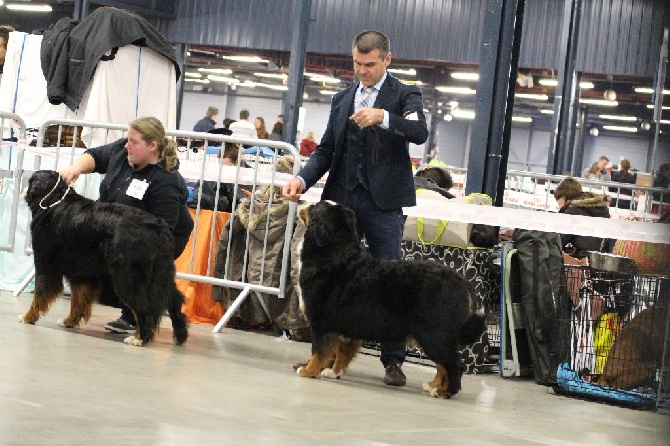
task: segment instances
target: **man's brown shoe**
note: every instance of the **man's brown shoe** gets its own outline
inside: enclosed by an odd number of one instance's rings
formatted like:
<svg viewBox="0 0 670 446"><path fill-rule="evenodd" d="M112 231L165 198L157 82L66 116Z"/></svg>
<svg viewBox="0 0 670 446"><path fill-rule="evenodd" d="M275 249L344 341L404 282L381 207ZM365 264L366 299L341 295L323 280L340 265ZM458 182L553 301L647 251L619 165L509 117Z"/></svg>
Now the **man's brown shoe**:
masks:
<svg viewBox="0 0 670 446"><path fill-rule="evenodd" d="M404 386L406 383L406 377L402 371L400 363L394 363L386 367L386 372L383 380L385 384L393 386Z"/></svg>

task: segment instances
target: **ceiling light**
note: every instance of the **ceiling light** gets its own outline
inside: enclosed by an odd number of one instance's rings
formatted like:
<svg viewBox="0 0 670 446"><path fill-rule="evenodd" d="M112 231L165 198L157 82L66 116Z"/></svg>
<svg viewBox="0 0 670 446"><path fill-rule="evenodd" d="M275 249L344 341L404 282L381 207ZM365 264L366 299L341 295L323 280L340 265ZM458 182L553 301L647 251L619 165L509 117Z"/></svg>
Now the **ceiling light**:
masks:
<svg viewBox="0 0 670 446"><path fill-rule="evenodd" d="M439 86L435 88L441 92L446 93L461 94L468 95L472 95L476 94L476 90L472 89L468 87L453 87L443 86Z"/></svg>
<svg viewBox="0 0 670 446"><path fill-rule="evenodd" d="M271 84L262 83L258 83L257 86L274 90L284 91L288 90L288 86L283 85Z"/></svg>
<svg viewBox="0 0 670 446"><path fill-rule="evenodd" d="M273 78L278 79L285 80L289 79L287 75L283 73L267 73L258 72L254 73L254 76L269 78Z"/></svg>
<svg viewBox="0 0 670 446"><path fill-rule="evenodd" d="M585 104L603 106L613 107L618 106L618 102L616 101L612 101L601 99L580 99L580 104Z"/></svg>
<svg viewBox="0 0 670 446"><path fill-rule="evenodd" d="M478 73L474 72L452 72L451 75L452 78L461 80L472 81L476 81L480 78L479 77Z"/></svg>
<svg viewBox="0 0 670 446"><path fill-rule="evenodd" d="M475 118L475 112L471 110L464 110L456 109L458 110L453 110L451 114L456 118L465 119L471 120Z"/></svg>
<svg viewBox="0 0 670 446"><path fill-rule="evenodd" d="M615 120L631 122L635 122L638 120L637 117L633 116L626 116L612 115L602 114L597 116L602 119L612 120Z"/></svg>
<svg viewBox="0 0 670 446"><path fill-rule="evenodd" d="M530 117L517 116L513 116L511 121L528 123L532 122L532 118Z"/></svg>
<svg viewBox="0 0 670 446"><path fill-rule="evenodd" d="M647 104L646 107L650 109L652 109L654 108L654 104ZM665 110L670 110L670 106L662 106L662 109Z"/></svg>
<svg viewBox="0 0 670 446"><path fill-rule="evenodd" d="M206 84L210 83L210 80L208 79L202 79L188 78L183 79L187 82L203 83Z"/></svg>
<svg viewBox="0 0 670 446"><path fill-rule="evenodd" d="M212 81L220 82L229 83L229 84L234 83L236 84L240 82L238 79L224 76L212 75L212 74L207 76L207 80L208 79Z"/></svg>
<svg viewBox="0 0 670 446"><path fill-rule="evenodd" d="M660 123L663 124L670 124L670 120L660 120Z"/></svg>
<svg viewBox="0 0 670 446"><path fill-rule="evenodd" d="M449 106L453 108L457 108L459 105L458 101L450 101L448 104Z"/></svg>
<svg viewBox="0 0 670 446"><path fill-rule="evenodd" d="M541 108L540 113L545 114L549 114L553 115L554 114L554 110L552 109L542 109Z"/></svg>
<svg viewBox="0 0 670 446"><path fill-rule="evenodd" d="M604 128L603 129L615 131L627 132L631 133L635 133L638 131L637 127L621 126L614 126L606 125L602 127Z"/></svg>
<svg viewBox="0 0 670 446"><path fill-rule="evenodd" d="M643 94L651 94L655 92L655 89L650 88L646 87L635 87L634 90L636 93ZM663 94L665 95L670 94L670 90L663 90Z"/></svg>
<svg viewBox="0 0 670 446"><path fill-rule="evenodd" d="M216 74L220 74L225 75L232 74L232 70L231 69L213 68L198 68L198 72L203 72Z"/></svg>
<svg viewBox="0 0 670 446"><path fill-rule="evenodd" d="M340 79L320 74L309 74L305 73L306 76L311 80L316 82L331 83L341 83Z"/></svg>
<svg viewBox="0 0 670 446"><path fill-rule="evenodd" d="M399 74L414 76L416 75L416 70L412 68L410 69L390 68L388 68L387 71L392 73Z"/></svg>
<svg viewBox="0 0 670 446"><path fill-rule="evenodd" d="M616 100L616 93L614 90L610 89L604 91L603 96L606 100L612 101Z"/></svg>
<svg viewBox="0 0 670 446"><path fill-rule="evenodd" d="M323 95L329 95L331 96L339 92L335 90L320 90L319 93Z"/></svg>
<svg viewBox="0 0 670 446"><path fill-rule="evenodd" d="M423 84L423 82L419 80L415 80L399 79L403 84L413 85L422 86Z"/></svg>
<svg viewBox="0 0 670 446"><path fill-rule="evenodd" d="M185 76L193 78L202 78L202 74L197 72L185 72Z"/></svg>
<svg viewBox="0 0 670 446"><path fill-rule="evenodd" d="M453 120L453 117L451 113L448 113L444 115L443 118L445 121L449 122Z"/></svg>
<svg viewBox="0 0 670 446"><path fill-rule="evenodd" d="M268 60L261 58L257 56L230 56L222 55L221 58L224 59L236 61L240 62L259 63L265 63L269 62Z"/></svg>
<svg viewBox="0 0 670 446"><path fill-rule="evenodd" d="M599 134L599 129L596 127L592 127L589 132L592 136L598 136Z"/></svg>
<svg viewBox="0 0 670 446"><path fill-rule="evenodd" d="M540 85L553 87L557 86L558 82L556 79L542 79L538 81ZM580 82L579 87L580 85L580 89L593 89L595 85L591 82L584 81L586 82Z"/></svg>
<svg viewBox="0 0 670 446"><path fill-rule="evenodd" d="M21 11L34 12L52 12L52 7L46 4L7 4L6 7L9 10Z"/></svg>
<svg viewBox="0 0 670 446"><path fill-rule="evenodd" d="M519 93L516 93L515 96L517 98L529 99L542 101L546 101L549 99L548 95L544 94Z"/></svg>

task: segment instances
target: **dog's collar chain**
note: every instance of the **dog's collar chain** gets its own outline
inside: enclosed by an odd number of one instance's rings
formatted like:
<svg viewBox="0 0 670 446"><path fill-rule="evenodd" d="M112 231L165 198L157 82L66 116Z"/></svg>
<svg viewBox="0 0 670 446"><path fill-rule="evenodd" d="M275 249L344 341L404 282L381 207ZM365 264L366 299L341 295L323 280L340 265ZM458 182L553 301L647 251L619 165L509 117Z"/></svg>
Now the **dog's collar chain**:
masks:
<svg viewBox="0 0 670 446"><path fill-rule="evenodd" d="M56 189L59 184L61 179L60 174L56 183L50 192L41 199L39 203L39 207L44 210L48 209L62 202L65 198L71 189L71 187L69 184L63 195L60 199L53 203L47 206L44 206L43 203Z"/></svg>

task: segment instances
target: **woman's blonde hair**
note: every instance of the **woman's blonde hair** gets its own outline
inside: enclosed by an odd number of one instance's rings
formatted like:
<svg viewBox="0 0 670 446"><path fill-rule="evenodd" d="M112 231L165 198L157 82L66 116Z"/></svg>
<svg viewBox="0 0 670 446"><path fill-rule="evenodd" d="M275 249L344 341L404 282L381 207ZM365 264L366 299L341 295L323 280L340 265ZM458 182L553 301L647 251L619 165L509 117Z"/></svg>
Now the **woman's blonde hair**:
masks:
<svg viewBox="0 0 670 446"><path fill-rule="evenodd" d="M315 142L315 136L314 132L310 132L312 131L308 132L305 139Z"/></svg>
<svg viewBox="0 0 670 446"><path fill-rule="evenodd" d="M161 121L154 117L141 117L131 122L130 127L139 133L144 141L148 144L156 140L158 148L159 158L164 159L164 169L169 172L174 171L178 164L177 147L175 141L166 137L166 131Z"/></svg>

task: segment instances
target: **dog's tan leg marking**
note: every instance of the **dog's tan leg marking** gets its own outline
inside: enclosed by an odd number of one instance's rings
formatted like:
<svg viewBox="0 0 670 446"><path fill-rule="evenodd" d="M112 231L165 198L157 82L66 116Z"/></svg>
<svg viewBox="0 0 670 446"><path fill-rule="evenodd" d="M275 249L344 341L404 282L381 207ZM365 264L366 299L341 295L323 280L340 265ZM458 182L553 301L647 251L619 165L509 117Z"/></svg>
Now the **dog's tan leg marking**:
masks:
<svg viewBox="0 0 670 446"><path fill-rule="evenodd" d="M448 399L452 396L448 389L449 383L447 371L444 367L436 363L437 373L440 377L441 383L431 392L431 396L438 398L443 398Z"/></svg>
<svg viewBox="0 0 670 446"><path fill-rule="evenodd" d="M37 275L34 296L29 310L24 314L18 317L19 322L33 324L40 319L41 315L47 312L50 306L63 291L62 278L58 283L49 284L46 277L41 275Z"/></svg>
<svg viewBox="0 0 670 446"><path fill-rule="evenodd" d="M90 319L93 300L95 296L94 290L87 284L71 284L71 302L70 313L65 319L59 320L58 325L69 328L73 328L79 326L83 320L84 324Z"/></svg>
<svg viewBox="0 0 670 446"><path fill-rule="evenodd" d="M139 346L145 345L141 335L141 328L137 322L138 320L137 315L134 310L130 309L133 314L136 324L136 330L135 335L124 338L124 343L128 345Z"/></svg>
<svg viewBox="0 0 670 446"><path fill-rule="evenodd" d="M354 359L362 344L362 342L349 339L338 338L336 346L336 354L334 363L332 369L324 369L321 375L328 378L338 378L345 373L350 363Z"/></svg>
<svg viewBox="0 0 670 446"><path fill-rule="evenodd" d="M435 377L431 381L423 383L422 387L424 391L428 392L432 396L436 396L432 394L442 385L442 381L444 377L440 374L439 369L436 373Z"/></svg>
<svg viewBox="0 0 670 446"><path fill-rule="evenodd" d="M302 377L318 377L323 369L325 368L329 360L332 359L335 354L335 337L328 335L324 337L321 351L321 355L313 352L307 365L298 369L297 374Z"/></svg>

